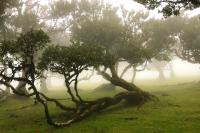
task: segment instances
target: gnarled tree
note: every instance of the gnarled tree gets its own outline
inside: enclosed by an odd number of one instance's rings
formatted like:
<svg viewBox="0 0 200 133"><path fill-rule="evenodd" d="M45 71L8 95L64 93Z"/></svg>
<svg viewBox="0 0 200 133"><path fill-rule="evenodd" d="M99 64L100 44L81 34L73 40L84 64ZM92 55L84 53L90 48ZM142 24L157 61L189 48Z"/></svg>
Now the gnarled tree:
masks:
<svg viewBox="0 0 200 133"><path fill-rule="evenodd" d="M35 61L36 57L35 55L37 51L42 49L46 46L49 41L49 37L41 30L32 30L24 34L22 34L15 40L6 40L0 45L0 49L1 61L4 66L10 71L12 71L8 74L5 73L5 67L1 67L0 70L0 84L4 85L10 88L13 92L14 93L21 96L29 97L33 96L40 103L44 106L45 114L46 117L49 124L54 124L51 118L50 118L48 106L47 101L55 103L57 106L64 110L74 110L72 109L67 107L62 104L56 100L51 98L49 98L43 94L39 92L35 85L35 81L41 76L41 71L38 70L37 67L38 62ZM24 92L24 91L21 92L15 87L11 84L13 81L18 82L23 82L30 87L28 88L29 92L25 93ZM27 70L24 77L19 76L18 73L22 73L23 69Z"/></svg>
<svg viewBox="0 0 200 133"><path fill-rule="evenodd" d="M195 16L196 17L182 19L182 21L180 20L178 20L182 22L182 24L179 30L179 43L178 48L176 52L176 53L181 59L186 60L189 62L199 64L200 62L200 33L200 22L199 17Z"/></svg>
<svg viewBox="0 0 200 133"><path fill-rule="evenodd" d="M71 111L66 118L65 121L60 123L54 122L53 126L67 126L74 122L79 121L87 117L93 113L104 109L110 106L114 105L118 103L124 99L129 102L134 103L138 105L143 104L147 98L144 94L133 91L129 92L125 91L118 94L113 97L105 97L93 100L94 101L87 101L83 99L80 95L78 91L78 80L79 76L82 72L87 70L92 67L96 69L100 67L105 63L106 51L103 47L99 45L93 46L89 44L74 44L68 47L62 46L51 46L47 48L44 52L39 65L39 68L43 70L49 70L56 73L63 75L68 94L70 95L71 100L74 104L74 111ZM144 93L150 98L151 97L148 93Z"/></svg>

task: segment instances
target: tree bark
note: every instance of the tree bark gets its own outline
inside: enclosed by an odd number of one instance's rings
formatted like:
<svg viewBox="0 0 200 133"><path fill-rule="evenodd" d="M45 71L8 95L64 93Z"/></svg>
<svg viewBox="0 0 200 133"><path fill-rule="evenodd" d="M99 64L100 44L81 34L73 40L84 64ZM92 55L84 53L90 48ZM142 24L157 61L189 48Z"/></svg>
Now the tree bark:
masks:
<svg viewBox="0 0 200 133"><path fill-rule="evenodd" d="M123 100L125 100L130 104L137 106L139 106L143 105L146 101L151 99L152 97L153 96L146 93L144 95L143 93L131 92L122 92L117 94L113 97L106 97L100 98L94 101L92 101L88 104L87 104L80 108L76 108L78 109L72 114L71 115L65 122L53 122L49 115L47 115L48 117L51 121L47 121L50 122L48 123L56 127L63 127L68 126L71 124L86 118L87 117L91 115L96 112L99 112L113 105L115 105L119 103ZM146 94L148 98L145 99L143 98Z"/></svg>
<svg viewBox="0 0 200 133"><path fill-rule="evenodd" d="M133 84L126 81L118 76L116 71L114 65L111 65L109 68L111 72L111 75L110 75L104 71L99 71L99 72L106 80L110 81L113 85L118 86L128 91L130 91L141 92L142 90L140 88Z"/></svg>

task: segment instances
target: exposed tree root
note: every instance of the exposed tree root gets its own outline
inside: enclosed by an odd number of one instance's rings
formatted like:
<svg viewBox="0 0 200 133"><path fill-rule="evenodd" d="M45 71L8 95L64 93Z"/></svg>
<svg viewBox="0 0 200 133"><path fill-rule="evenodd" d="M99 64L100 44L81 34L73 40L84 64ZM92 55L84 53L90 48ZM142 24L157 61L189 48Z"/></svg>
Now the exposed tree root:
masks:
<svg viewBox="0 0 200 133"><path fill-rule="evenodd" d="M115 105L119 103L123 100L127 101L128 103L136 106L140 106L144 104L146 102L153 99L155 96L152 95L146 92L142 92L138 93L139 92L135 92L131 91L133 92L122 92L117 94L113 97L104 97L88 103L77 106L76 110L74 113L70 114L70 118L68 115L67 118L66 122L54 122L50 121L52 122L48 123L56 127L63 127L68 126L73 123L77 122L87 117L96 112L98 112L107 108L113 105ZM50 117L49 115L48 117Z"/></svg>
<svg viewBox="0 0 200 133"><path fill-rule="evenodd" d="M0 73L1 81L0 79L0 84L2 84L10 88L13 92L15 94L26 97L34 97L37 102L43 105L44 109L45 116L48 124L52 125L55 127L63 127L68 126L73 123L80 121L86 118L92 114L96 112L98 112L107 108L113 105L117 105L119 103L123 100L127 101L130 104L140 106L144 104L146 102L152 99L153 97L152 95L146 92L142 91L139 87L120 78L119 77L114 69L114 65L110 66L111 75L110 75L104 71L100 71L100 72L104 77L106 79L112 83L114 85L119 86L128 91L119 93L113 97L105 97L92 101L84 101L81 97L78 92L78 75L89 66L85 66L79 67L72 71L65 73L64 74L67 91L70 96L72 102L74 103L75 107L72 108L63 104L57 100L55 99L50 98L43 94L44 93L39 92L35 85L36 76L35 73L35 67L33 59L31 56L30 60L30 64L28 64L29 71L29 77L22 78L20 77L14 77L15 73L15 71L19 69L20 68L11 67L11 68L13 72L13 76L9 77L10 76L3 75L3 73ZM66 112L66 117L65 122L58 122L53 120L51 114L50 116L49 110L48 103L55 103L57 106L59 108ZM16 81L25 83L26 85L30 86L29 89L33 93L25 93L22 91L15 90L18 88L16 88L6 81ZM73 82L74 86L75 94L73 92L71 86Z"/></svg>
<svg viewBox="0 0 200 133"><path fill-rule="evenodd" d="M27 81L33 91L33 93L29 94L19 93L21 92L16 91L14 87L8 83L1 80L0 79L0 83L2 83L6 86L10 88L14 93L18 95L27 97L34 96L37 101L43 105L45 114L47 121L47 123L54 126L55 127L63 127L68 126L73 123L80 121L86 118L92 114L96 112L98 112L107 108L113 105L117 105L119 103L123 100L124 100L130 104L140 106L144 104L146 102L154 98L154 96L146 92L136 89L138 91L130 91L122 92L117 94L113 97L105 97L92 101L85 101L79 100L79 101L71 99L75 104L76 105L74 108L68 107L60 103L58 100L50 98L45 95L37 90L34 84L28 80ZM65 122L57 122L53 120L49 112L48 103L48 102L52 102L56 104L59 108L67 112ZM68 89L71 90L70 86ZM121 82L124 83L125 81ZM131 88L131 86L129 83L128 86L129 84Z"/></svg>

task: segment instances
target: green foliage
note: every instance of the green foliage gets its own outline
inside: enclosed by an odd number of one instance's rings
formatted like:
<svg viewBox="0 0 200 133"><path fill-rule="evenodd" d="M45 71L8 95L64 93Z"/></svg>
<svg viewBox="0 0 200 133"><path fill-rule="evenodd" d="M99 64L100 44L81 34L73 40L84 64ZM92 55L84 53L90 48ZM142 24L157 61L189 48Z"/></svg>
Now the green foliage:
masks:
<svg viewBox="0 0 200 133"><path fill-rule="evenodd" d="M17 51L25 53L24 54L24 56L28 56L29 54L33 54L39 50L40 50L46 46L46 44L50 42L50 40L48 36L44 31L40 30L32 30L28 32L24 34L23 34L18 38L16 43L17 43L19 50Z"/></svg>
<svg viewBox="0 0 200 133"><path fill-rule="evenodd" d="M7 19L11 16L9 15L11 14L7 13L7 9L11 9L16 7L19 6L19 0L1 0L0 3L0 40L4 40L2 39L5 38L5 32L7 32L8 28L7 29L6 23Z"/></svg>
<svg viewBox="0 0 200 133"><path fill-rule="evenodd" d="M195 16L191 18L180 16L178 17L174 17L168 18L164 20L153 20L148 21L144 24L142 28L144 32L147 37L145 38L149 38L151 39L147 41L147 48L153 51L152 54L154 54L157 59L167 60L170 54L172 55L173 54L175 50L177 55L177 56L192 63L200 63L200 47L199 43L200 39L199 35L200 31L199 21L199 17ZM150 43L154 43L153 45Z"/></svg>
<svg viewBox="0 0 200 133"><path fill-rule="evenodd" d="M0 45L0 49L1 63L5 66L0 70L4 72L6 67L8 70L12 70L12 74L14 77L10 77L10 80L15 77L15 75L17 72L21 72L22 70L27 69L30 67L30 63L32 66L32 67L37 65L38 55L38 51L44 48L49 41L50 41L48 36L41 30L32 30L24 34L21 34L16 40L10 41L10 40L2 42ZM34 74L40 74L34 70ZM5 80L4 78L5 77L1 75L1 78ZM35 62L32 65L31 63Z"/></svg>
<svg viewBox="0 0 200 133"><path fill-rule="evenodd" d="M105 58L103 65L107 67L111 64L115 64L120 60L124 60L136 66L142 64L147 60L149 60L152 58L156 58L160 60L167 60L170 53L170 45L173 41L170 37L170 29L165 26L161 20L152 20L143 24L148 15L144 13L136 13L132 11L131 12L126 10L122 7L121 9L122 17L119 17L117 13L117 9L105 4L97 0L91 1L85 0L81 1L74 0L70 2L63 0L55 3L52 12L53 16L60 17L63 19L69 18L70 22L70 29L72 37L71 40L72 43L83 45L91 45L95 47L96 45L100 45L105 48ZM156 26L159 25L159 28Z"/></svg>
<svg viewBox="0 0 200 133"><path fill-rule="evenodd" d="M16 39L18 40L9 41L11 40L6 40L2 43L0 47L1 47L1 54L3 55L10 54L12 55L19 54L24 58L31 55L33 56L35 53L36 52L41 49L44 48L47 43L50 42L49 37L41 30L32 30L28 32L20 35L21 36Z"/></svg>
<svg viewBox="0 0 200 133"><path fill-rule="evenodd" d="M142 42L143 44L144 40L142 40L142 36L140 35L133 35L135 36L128 39L127 40L127 41L122 42L122 44L117 45L116 48L116 55L123 59L124 59L131 64L134 64L135 66L139 65L143 63L147 60L150 59L149 55L147 54L149 54L146 48L144 46L143 48Z"/></svg>
<svg viewBox="0 0 200 133"><path fill-rule="evenodd" d="M174 35L176 33L172 32L175 31L165 22L168 22L164 20L160 20L152 19L147 21L141 26L143 38L146 41L144 45L145 45L147 52L149 56L155 58L159 60L170 60L170 56L173 51L172 50L173 47L172 47L175 42Z"/></svg>
<svg viewBox="0 0 200 133"><path fill-rule="evenodd" d="M75 41L86 44L95 45L101 45L107 48L113 47L111 46L114 45L119 42L122 37L123 28L120 22L120 18L117 16L116 11L111 8L106 7L102 7L103 9L99 10L98 14L97 12L97 16L99 15L99 17L97 17L96 16L92 18L88 17L82 18L76 18L74 21L71 29L72 33L72 40ZM102 14L100 17L101 11L102 10ZM78 21L75 20L78 19Z"/></svg>
<svg viewBox="0 0 200 133"><path fill-rule="evenodd" d="M127 20L122 20L117 14L116 9L106 5L101 7L103 8L96 13L98 14L93 16L95 17L87 17L83 18L79 17L76 19L74 21L71 29L72 33L72 41L78 43L83 44L83 45L87 44L95 46L96 45L100 45L105 48L106 52L106 58L104 64L104 66L109 66L110 64L114 64L120 59L124 59L130 63L137 64L143 63L146 58L145 57L145 51L143 46L142 48L142 41L140 35L134 34L133 32L134 28L138 25L137 21L141 18L137 16L143 16L143 14L137 14L133 13L133 12L129 14L124 12L124 15L128 17Z"/></svg>
<svg viewBox="0 0 200 133"><path fill-rule="evenodd" d="M5 40L1 43L0 48L0 53L1 57L2 57L8 54L9 53L15 53L16 52L16 48L18 48L16 43L14 42L16 41L6 40Z"/></svg>
<svg viewBox="0 0 200 133"><path fill-rule="evenodd" d="M0 16L1 18L4 14L5 16L5 10L9 8L11 8L17 6L18 6L19 0L1 0L0 3Z"/></svg>
<svg viewBox="0 0 200 133"><path fill-rule="evenodd" d="M32 11L24 11L26 12L22 12L21 15L14 15L9 19L9 23L13 26L18 29L21 29L23 33L24 32L28 32L31 29L33 28L36 29L43 27L42 26L40 23L40 21L37 14Z"/></svg>
<svg viewBox="0 0 200 133"><path fill-rule="evenodd" d="M4 12L1 16L0 14L0 40L7 39L16 39L21 33L30 31L32 29L40 29L45 26L43 25L45 24L40 21L39 16L42 15L38 12L40 12L41 5L35 1L33 0L7 0L1 0L3 4L1 5L0 3L0 5L5 7Z"/></svg>
<svg viewBox="0 0 200 133"><path fill-rule="evenodd" d="M179 15L181 10L184 9L192 9L200 7L200 1L198 0L135 0L135 1L140 3L144 5L148 8L150 9L154 9L158 7L161 7L162 8L161 11L164 15L166 17L173 15Z"/></svg>
<svg viewBox="0 0 200 133"><path fill-rule="evenodd" d="M55 19L57 19L59 18L63 20L63 22L65 22L67 28L71 27L72 23L75 25L74 20L78 21L76 22L82 21L83 18L91 18L98 17L100 12L103 12L102 7L104 7L104 3L100 0L91 0L93 1L87 0L80 0L82 1L76 0L70 0L72 1L65 0L62 0L58 1L54 1L50 6L50 11L49 16L50 16ZM64 28L63 25L57 25L58 30L59 29L63 29Z"/></svg>
<svg viewBox="0 0 200 133"><path fill-rule="evenodd" d="M183 20L183 27L181 27L180 32L181 32L179 37L180 37L181 48L179 49L181 52L181 57L186 60L193 63L200 63L200 33L200 22L199 17L195 17L191 18L186 18L184 22Z"/></svg>
<svg viewBox="0 0 200 133"><path fill-rule="evenodd" d="M62 74L79 71L78 72L79 74L81 71L86 70L91 66L97 66L103 62L104 58L103 59L104 52L103 48L100 46L83 45L74 44L67 47L65 46L49 46L44 52L40 62L39 67L41 69L51 69L51 70L59 73Z"/></svg>
<svg viewBox="0 0 200 133"><path fill-rule="evenodd" d="M59 17L63 17L64 16L69 15L69 14L72 10L73 8L70 2L66 0L58 0L60 1L56 1L50 5L51 7L51 13L50 11L51 16L55 18Z"/></svg>

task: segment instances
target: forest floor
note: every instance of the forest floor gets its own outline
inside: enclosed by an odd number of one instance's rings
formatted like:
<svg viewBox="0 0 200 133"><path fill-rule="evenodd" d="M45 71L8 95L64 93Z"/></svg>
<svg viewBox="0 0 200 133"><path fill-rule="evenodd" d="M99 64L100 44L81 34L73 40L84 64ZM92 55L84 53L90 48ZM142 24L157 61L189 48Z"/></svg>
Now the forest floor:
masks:
<svg viewBox="0 0 200 133"><path fill-rule="evenodd" d="M134 107L122 104L111 107L97 114L92 115L86 119L79 122L73 124L69 127L62 128L56 129L50 126L46 123L42 106L38 104L34 105L33 99L24 99L10 98L6 101L0 104L0 133L68 133L179 133L200 133L200 82L193 82L177 84L162 84L158 85L151 82L151 84L141 85L140 87L149 92L155 95L159 98L159 101L152 101L147 103L141 107ZM107 95L110 96L115 94L121 90L119 89L107 92L82 91L82 96L91 98L91 99ZM53 97L66 98L62 95L66 93L63 91L55 92L51 91L48 95ZM53 116L61 112L54 105L50 105L50 109ZM68 101L62 100L63 104Z"/></svg>

